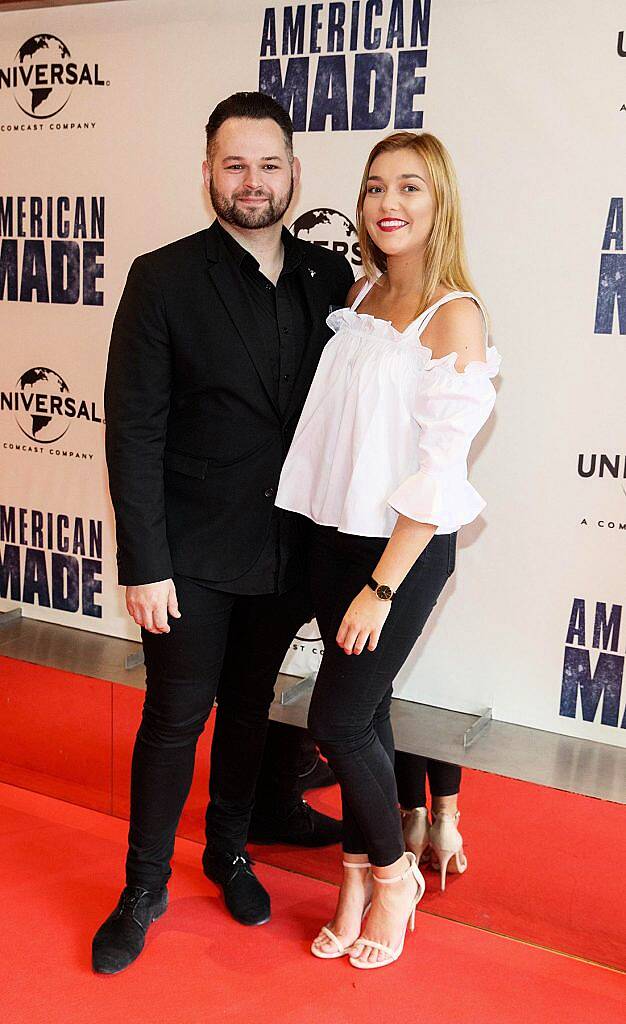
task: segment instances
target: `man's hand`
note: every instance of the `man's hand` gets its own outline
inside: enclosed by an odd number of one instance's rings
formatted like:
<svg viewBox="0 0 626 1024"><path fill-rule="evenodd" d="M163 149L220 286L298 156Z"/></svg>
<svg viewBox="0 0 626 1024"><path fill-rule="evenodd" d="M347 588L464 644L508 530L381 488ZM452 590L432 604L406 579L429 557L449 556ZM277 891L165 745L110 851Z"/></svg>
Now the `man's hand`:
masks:
<svg viewBox="0 0 626 1024"><path fill-rule="evenodd" d="M130 586L126 588L126 605L129 614L137 624L153 634L169 633L168 613L175 618L180 618L175 587L173 580L169 579L164 581L136 586Z"/></svg>
<svg viewBox="0 0 626 1024"><path fill-rule="evenodd" d="M391 602L380 600L369 587L365 587L352 602L345 615L340 626L336 639L339 646L343 647L345 653L349 655L354 654L359 655L366 645L369 651L375 651L384 624L389 614Z"/></svg>

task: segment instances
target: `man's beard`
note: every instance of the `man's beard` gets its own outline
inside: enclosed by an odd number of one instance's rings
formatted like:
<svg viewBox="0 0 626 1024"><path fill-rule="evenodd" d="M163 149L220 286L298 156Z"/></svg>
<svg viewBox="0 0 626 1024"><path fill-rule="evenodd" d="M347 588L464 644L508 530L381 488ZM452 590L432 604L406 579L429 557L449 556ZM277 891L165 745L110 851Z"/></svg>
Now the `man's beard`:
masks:
<svg viewBox="0 0 626 1024"><path fill-rule="evenodd" d="M289 186L286 192L278 196L273 196L261 189L253 190L246 190L235 194L229 199L216 189L213 180L210 181L210 195L214 210L219 217L227 223L242 229L261 229L274 225L282 219L291 201L294 189L293 174ZM260 207L247 209L237 205L236 200L243 196L267 198L267 202Z"/></svg>

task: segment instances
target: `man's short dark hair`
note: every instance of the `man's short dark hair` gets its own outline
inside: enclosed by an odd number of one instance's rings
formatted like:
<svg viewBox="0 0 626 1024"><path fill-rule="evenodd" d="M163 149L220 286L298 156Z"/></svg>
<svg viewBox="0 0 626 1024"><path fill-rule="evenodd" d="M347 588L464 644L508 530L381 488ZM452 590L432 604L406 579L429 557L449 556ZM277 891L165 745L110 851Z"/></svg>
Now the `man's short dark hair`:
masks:
<svg viewBox="0 0 626 1024"><path fill-rule="evenodd" d="M292 121L287 111L270 96L260 92L238 92L220 102L211 113L206 126L207 154L210 160L212 147L218 130L228 118L245 118L257 120L270 119L276 122L282 131L290 162L293 157L293 126Z"/></svg>

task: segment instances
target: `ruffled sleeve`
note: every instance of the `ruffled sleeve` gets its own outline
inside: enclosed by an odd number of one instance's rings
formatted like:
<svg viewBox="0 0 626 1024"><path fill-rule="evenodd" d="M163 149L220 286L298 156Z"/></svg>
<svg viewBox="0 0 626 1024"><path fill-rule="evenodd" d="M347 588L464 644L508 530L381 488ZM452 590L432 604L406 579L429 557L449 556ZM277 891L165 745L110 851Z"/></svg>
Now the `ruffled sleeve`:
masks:
<svg viewBox="0 0 626 1024"><path fill-rule="evenodd" d="M487 360L468 363L463 374L455 370L457 355L453 353L441 359L432 359L426 364L418 392L414 416L420 428L418 448L419 470L404 481L388 498L389 505L397 512L411 519L438 526L437 533L447 534L474 520L485 506L485 502L467 480L467 458L472 441L485 423L492 411L496 395L492 380L499 372L500 356L492 345L487 350Z"/></svg>

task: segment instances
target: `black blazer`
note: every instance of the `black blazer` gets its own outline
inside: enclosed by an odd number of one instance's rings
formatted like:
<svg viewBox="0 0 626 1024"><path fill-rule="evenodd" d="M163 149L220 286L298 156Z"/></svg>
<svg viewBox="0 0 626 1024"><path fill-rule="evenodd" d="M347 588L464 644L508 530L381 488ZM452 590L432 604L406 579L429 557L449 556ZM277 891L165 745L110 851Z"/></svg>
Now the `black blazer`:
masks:
<svg viewBox="0 0 626 1024"><path fill-rule="evenodd" d="M325 322L331 306L343 306L354 276L344 256L295 238L304 255L298 270L308 304L312 328L287 410L282 417L272 398L270 367L263 346L255 336L255 313L232 270L216 225L137 258L131 268L113 325L105 387L106 451L111 496L115 510L119 583L132 586L170 578L174 572L216 582L237 579L254 564L267 538L280 471L323 348L331 334Z"/></svg>

